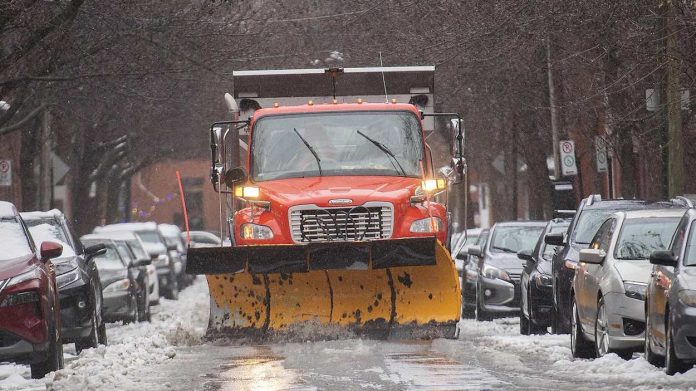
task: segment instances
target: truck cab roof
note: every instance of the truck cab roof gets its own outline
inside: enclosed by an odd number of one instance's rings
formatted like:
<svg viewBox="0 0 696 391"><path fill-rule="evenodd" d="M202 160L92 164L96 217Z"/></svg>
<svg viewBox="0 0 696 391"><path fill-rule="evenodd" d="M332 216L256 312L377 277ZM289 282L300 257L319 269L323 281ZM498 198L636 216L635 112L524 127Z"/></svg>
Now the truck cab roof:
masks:
<svg viewBox="0 0 696 391"><path fill-rule="evenodd" d="M302 105L282 106L266 108L262 108L254 112L251 118L252 123L262 117L276 115L285 115L315 113L340 112L377 111L406 111L411 112L420 118L420 114L418 110L414 105L406 103L343 103L311 104L307 103Z"/></svg>

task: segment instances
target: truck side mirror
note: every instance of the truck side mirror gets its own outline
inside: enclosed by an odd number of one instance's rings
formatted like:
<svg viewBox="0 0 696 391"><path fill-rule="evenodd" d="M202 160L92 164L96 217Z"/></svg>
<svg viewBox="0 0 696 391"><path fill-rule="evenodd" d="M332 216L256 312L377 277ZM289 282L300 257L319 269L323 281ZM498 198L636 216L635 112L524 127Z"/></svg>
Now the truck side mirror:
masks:
<svg viewBox="0 0 696 391"><path fill-rule="evenodd" d="M233 187L236 182L242 182L247 180L247 174L244 168L240 167L238 167L227 170L224 175L224 182L229 188Z"/></svg>

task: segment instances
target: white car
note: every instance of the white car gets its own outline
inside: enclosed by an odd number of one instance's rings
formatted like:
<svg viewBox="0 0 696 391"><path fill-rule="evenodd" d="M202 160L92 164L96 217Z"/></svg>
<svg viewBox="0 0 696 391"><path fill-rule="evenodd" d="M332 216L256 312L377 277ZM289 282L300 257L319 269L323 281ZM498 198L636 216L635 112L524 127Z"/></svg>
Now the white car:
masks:
<svg viewBox="0 0 696 391"><path fill-rule="evenodd" d="M629 359L635 351L640 351L644 344L646 287L652 268L649 259L652 252L666 249L670 243L680 219L685 213L685 209L663 209L659 210L624 211L615 213L602 224L587 249L580 250L579 263L576 269L572 289L571 348L574 357L585 358L600 357L612 352Z"/></svg>

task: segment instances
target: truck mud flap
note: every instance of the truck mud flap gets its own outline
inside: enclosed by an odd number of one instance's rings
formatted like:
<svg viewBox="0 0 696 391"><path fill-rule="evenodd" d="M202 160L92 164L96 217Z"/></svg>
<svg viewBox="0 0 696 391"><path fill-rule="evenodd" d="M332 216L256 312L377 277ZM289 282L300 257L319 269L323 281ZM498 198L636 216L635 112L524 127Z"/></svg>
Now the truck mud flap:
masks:
<svg viewBox="0 0 696 391"><path fill-rule="evenodd" d="M292 330L299 325L337 326L368 337L432 338L453 336L460 316L461 291L454 264L447 250L435 238L410 238L364 242L313 243L306 245L279 245L212 248L193 248L188 251L187 272L207 275L211 298L211 313L208 332L210 336L221 335L236 337L261 337Z"/></svg>

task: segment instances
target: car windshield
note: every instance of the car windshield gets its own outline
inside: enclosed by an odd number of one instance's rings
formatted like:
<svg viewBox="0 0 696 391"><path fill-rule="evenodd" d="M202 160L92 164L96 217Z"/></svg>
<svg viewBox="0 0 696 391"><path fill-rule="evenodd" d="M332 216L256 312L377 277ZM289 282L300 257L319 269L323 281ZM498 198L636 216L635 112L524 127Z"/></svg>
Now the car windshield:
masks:
<svg viewBox="0 0 696 391"><path fill-rule="evenodd" d="M603 222L612 214L616 212L616 210L608 209L586 209L581 212L574 230L571 235L571 242L578 244L589 244L592 240Z"/></svg>
<svg viewBox="0 0 696 391"><path fill-rule="evenodd" d="M541 252L543 260L551 260L553 256L559 248L563 246L552 246L545 244L547 243L542 242L542 248ZM550 227L549 233L559 233L566 232L568 228L568 224L561 224Z"/></svg>
<svg viewBox="0 0 696 391"><path fill-rule="evenodd" d="M123 269L125 266L124 262L114 248L110 246L106 248L106 252L102 255L95 257L95 261L98 269Z"/></svg>
<svg viewBox="0 0 696 391"><path fill-rule="evenodd" d="M640 260L649 259L650 255L653 251L665 250L669 244L673 236L680 219L680 217L653 217L651 218L638 218L628 219L624 221L616 246L615 255L615 259L630 260Z"/></svg>
<svg viewBox="0 0 696 391"><path fill-rule="evenodd" d="M25 220L36 246L38 247L45 241L51 241L56 242L62 245L63 251L60 257L66 257L75 256L75 252L69 244L62 228L55 220Z"/></svg>
<svg viewBox="0 0 696 391"><path fill-rule="evenodd" d="M150 243L161 243L161 241L159 235L154 231L141 231L137 232L137 234L141 239L142 241Z"/></svg>
<svg viewBox="0 0 696 391"><path fill-rule="evenodd" d="M127 243L130 248L136 257L140 259L149 259L149 255L147 254L142 246L137 240L128 240Z"/></svg>
<svg viewBox="0 0 696 391"><path fill-rule="evenodd" d="M490 249L491 252L497 252L516 253L523 250L530 250L534 248L545 227L541 226L534 226L515 225L511 226L500 226L495 229L491 240Z"/></svg>
<svg viewBox="0 0 696 391"><path fill-rule="evenodd" d="M4 218L0 220L0 248L3 248L0 252L0 261L3 261L18 258L32 253L32 250L29 244L28 239L19 221L15 218Z"/></svg>
<svg viewBox="0 0 696 391"><path fill-rule="evenodd" d="M333 112L263 117L254 125L251 149L252 170L251 175L254 181L262 181L286 178L351 175L366 175L420 177L423 154L422 138L418 119L411 112Z"/></svg>

